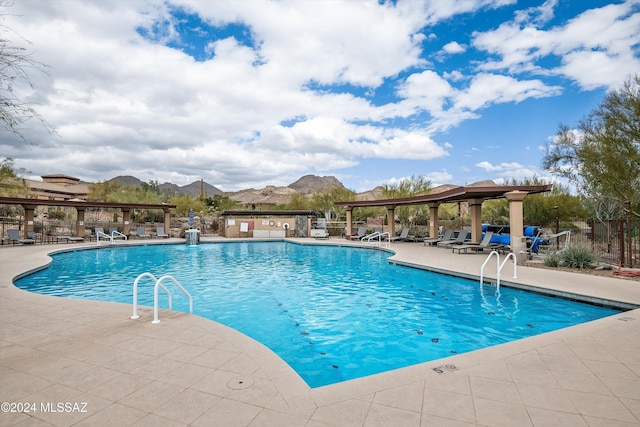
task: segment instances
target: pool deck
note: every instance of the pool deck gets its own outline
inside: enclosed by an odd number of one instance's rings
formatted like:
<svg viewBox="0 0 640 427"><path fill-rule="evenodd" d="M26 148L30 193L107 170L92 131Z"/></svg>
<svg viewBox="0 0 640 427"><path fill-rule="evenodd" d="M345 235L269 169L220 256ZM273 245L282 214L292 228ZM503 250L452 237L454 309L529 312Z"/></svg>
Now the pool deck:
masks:
<svg viewBox="0 0 640 427"><path fill-rule="evenodd" d="M34 294L14 288L12 281L15 276L48 263L48 252L96 244L0 246L0 399L2 403L1 426L108 426L326 426L640 426L640 309L546 334L338 384L310 389L290 367L264 346L227 327L196 316L160 311L160 324L151 324L153 310L143 306L140 319L131 321L132 305L69 299ZM516 280L509 263L502 272L502 281L640 306L640 282L518 266ZM453 254L448 249L427 247L419 243L393 243L394 261L478 276L486 255ZM327 240L299 239L309 244L350 244L334 237ZM485 276L495 278L495 262L487 264Z"/></svg>

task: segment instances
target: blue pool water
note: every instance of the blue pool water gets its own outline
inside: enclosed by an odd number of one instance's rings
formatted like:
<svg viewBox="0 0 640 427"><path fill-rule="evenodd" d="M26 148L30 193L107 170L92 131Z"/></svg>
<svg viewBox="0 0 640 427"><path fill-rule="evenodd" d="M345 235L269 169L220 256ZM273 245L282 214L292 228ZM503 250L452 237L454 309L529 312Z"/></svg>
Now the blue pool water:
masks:
<svg viewBox="0 0 640 427"><path fill-rule="evenodd" d="M313 388L470 351L570 326L618 313L614 310L502 287L498 294L492 286L479 287L479 282L388 263L389 253L373 249L331 246L303 245L285 242L234 242L193 246L181 245L156 245L106 248L68 252L54 255L50 267L15 281L17 286L29 291L66 297L132 303L132 284L139 274L149 271L157 277L167 274L174 276L193 296L195 314L214 320L238 330L268 346L288 363ZM153 306L151 280L140 280L139 304ZM174 294L174 309L188 312L188 301L177 290ZM166 297L160 292L160 307L167 307Z"/></svg>

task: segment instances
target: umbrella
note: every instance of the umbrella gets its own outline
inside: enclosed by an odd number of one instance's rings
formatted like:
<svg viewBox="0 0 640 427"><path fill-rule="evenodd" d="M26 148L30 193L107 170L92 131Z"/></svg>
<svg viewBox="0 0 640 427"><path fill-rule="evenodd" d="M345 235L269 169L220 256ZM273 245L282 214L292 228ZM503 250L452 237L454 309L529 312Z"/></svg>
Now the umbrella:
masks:
<svg viewBox="0 0 640 427"><path fill-rule="evenodd" d="M192 209L190 209L189 216L188 224L190 228L193 226L194 222L194 214Z"/></svg>

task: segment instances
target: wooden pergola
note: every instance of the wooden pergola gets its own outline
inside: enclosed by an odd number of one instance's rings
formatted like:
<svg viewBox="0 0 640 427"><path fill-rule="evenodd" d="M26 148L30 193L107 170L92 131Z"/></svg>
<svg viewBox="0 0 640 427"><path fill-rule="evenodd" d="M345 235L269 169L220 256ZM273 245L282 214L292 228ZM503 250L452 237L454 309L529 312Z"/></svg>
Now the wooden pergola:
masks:
<svg viewBox="0 0 640 427"><path fill-rule="evenodd" d="M84 236L85 220L85 212L87 208L113 208L122 210L122 227L124 235L129 233L130 213L132 209L160 209L164 211L164 224L165 230L169 230L170 226L170 209L176 208L176 205L160 204L113 203L107 202L94 202L75 200L56 200L25 198L20 198L0 197L0 204L6 204L21 205L25 212L25 226L23 230L23 237L27 239L27 232L34 231L34 212L37 206L48 206L73 207L77 210L76 229L76 236Z"/></svg>
<svg viewBox="0 0 640 427"><path fill-rule="evenodd" d="M529 194L547 192L552 189L552 184L546 185L519 185L503 186L499 185L479 186L460 186L441 192L404 198L371 200L365 201L352 201L336 202L335 206L344 206L346 210L346 218L347 236L352 235L352 209L359 207L386 207L387 211L388 232L393 236L395 232L395 210L397 206L418 205L428 205L430 209L429 231L431 236L437 236L438 230L438 205L445 203L468 202L471 210L471 235L472 241L478 243L482 238L482 204L485 200L505 198L509 201L510 223L510 239L512 251L517 254L526 249L526 240L523 234L523 200Z"/></svg>

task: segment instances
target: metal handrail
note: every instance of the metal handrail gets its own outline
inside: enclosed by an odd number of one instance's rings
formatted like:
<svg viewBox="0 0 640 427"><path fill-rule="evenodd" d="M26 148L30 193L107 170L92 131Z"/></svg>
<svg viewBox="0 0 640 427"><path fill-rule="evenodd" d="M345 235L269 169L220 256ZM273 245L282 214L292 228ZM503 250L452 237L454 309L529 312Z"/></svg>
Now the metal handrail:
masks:
<svg viewBox="0 0 640 427"><path fill-rule="evenodd" d="M154 318L151 324L156 324L160 322L158 318L158 288L162 288L168 297L169 306L169 310L172 310L172 293L161 283L165 280L171 280L183 293L189 300L189 313L193 314L193 300L190 294L173 276L165 275L158 279L148 271L139 275L135 280L133 286L133 313L130 319L138 319L139 317L137 313L138 309L137 298L138 283L142 278L147 277L151 278L154 282Z"/></svg>
<svg viewBox="0 0 640 427"><path fill-rule="evenodd" d="M160 322L158 318L158 287L162 286L161 282L166 279L171 280L185 295L189 300L189 313L192 314L193 312L193 303L191 295L184 288L175 278L169 275L165 275L158 279L155 285L154 290L154 319L151 324L156 324Z"/></svg>
<svg viewBox="0 0 640 427"><path fill-rule="evenodd" d="M497 260L497 265L496 263L498 273L497 274L499 279L500 263L500 256L498 252L496 251L492 251L481 266L480 279L480 284L482 287L483 281L483 275L484 267L495 253ZM497 286L499 289L499 281L498 279Z"/></svg>
<svg viewBox="0 0 640 427"><path fill-rule="evenodd" d="M150 273L146 272L139 275L135 280L133 286L133 313L131 319L139 319L138 312L138 304L137 306L138 297L137 299L138 294L137 290L139 281L144 277L150 277L156 285L158 283L158 279ZM172 310L172 295L164 285L160 284L160 286L168 296L169 310Z"/></svg>
<svg viewBox="0 0 640 427"><path fill-rule="evenodd" d="M499 291L500 285L501 271L504 266L509 258L513 258L514 268L514 273L513 278L517 278L517 259L514 253L512 251L507 255L502 263L500 263L500 254L496 251L492 251L481 266L480 279L480 285L483 286L484 268L485 266L494 254L496 255L497 268L496 279L496 286Z"/></svg>

